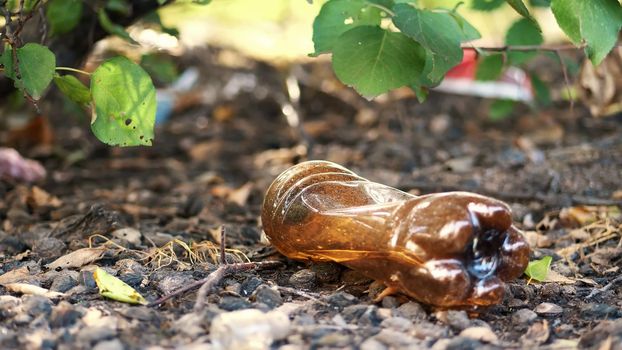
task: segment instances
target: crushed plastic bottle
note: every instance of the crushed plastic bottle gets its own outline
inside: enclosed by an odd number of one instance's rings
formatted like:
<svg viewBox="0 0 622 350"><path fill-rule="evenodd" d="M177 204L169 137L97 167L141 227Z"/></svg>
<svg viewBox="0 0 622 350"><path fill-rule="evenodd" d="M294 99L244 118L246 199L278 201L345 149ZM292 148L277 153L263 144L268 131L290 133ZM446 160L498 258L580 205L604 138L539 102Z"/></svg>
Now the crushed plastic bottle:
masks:
<svg viewBox="0 0 622 350"><path fill-rule="evenodd" d="M443 307L482 306L497 304L502 300L505 282L520 276L528 265L529 247L519 230L513 225L509 207L499 200L467 192L450 192L416 196L385 185L369 181L341 166L327 161L309 161L294 166L282 173L271 185L264 200L262 215L264 230L273 245L283 254L293 259L319 261L334 261L358 271L422 302Z"/></svg>

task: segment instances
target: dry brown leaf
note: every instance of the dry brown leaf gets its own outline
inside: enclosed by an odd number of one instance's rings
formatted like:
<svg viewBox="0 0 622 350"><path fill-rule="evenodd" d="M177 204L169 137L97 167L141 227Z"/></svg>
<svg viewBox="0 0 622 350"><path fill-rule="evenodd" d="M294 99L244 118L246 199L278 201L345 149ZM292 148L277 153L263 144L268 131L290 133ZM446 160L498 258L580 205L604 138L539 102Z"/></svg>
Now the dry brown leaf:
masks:
<svg viewBox="0 0 622 350"><path fill-rule="evenodd" d="M247 202L253 188L253 185L250 181L239 188L234 190L230 192L227 198L230 202L233 202L237 204L242 208Z"/></svg>
<svg viewBox="0 0 622 350"><path fill-rule="evenodd" d="M37 286L31 284L23 283L10 283L3 286L10 292L32 295L44 296L50 298L59 298L64 296L66 294L62 293L48 290L48 289Z"/></svg>
<svg viewBox="0 0 622 350"><path fill-rule="evenodd" d="M51 263L46 266L50 269L64 268L81 267L81 266L89 264L102 258L107 249L104 245L99 247L91 248L82 248L60 257Z"/></svg>
<svg viewBox="0 0 622 350"><path fill-rule="evenodd" d="M543 281L540 282L545 283L550 283L569 284L575 284L576 280L566 277L553 270L549 270L549 271L546 277Z"/></svg>
<svg viewBox="0 0 622 350"><path fill-rule="evenodd" d="M28 204L33 208L44 207L50 207L57 208L62 205L62 201L58 198L50 194L44 190L34 185L31 189L27 199Z"/></svg>
<svg viewBox="0 0 622 350"><path fill-rule="evenodd" d="M9 271L1 275L0 276L0 285L4 285L16 282L22 280L23 280L30 276L30 272L26 266L22 266L22 267L12 270Z"/></svg>

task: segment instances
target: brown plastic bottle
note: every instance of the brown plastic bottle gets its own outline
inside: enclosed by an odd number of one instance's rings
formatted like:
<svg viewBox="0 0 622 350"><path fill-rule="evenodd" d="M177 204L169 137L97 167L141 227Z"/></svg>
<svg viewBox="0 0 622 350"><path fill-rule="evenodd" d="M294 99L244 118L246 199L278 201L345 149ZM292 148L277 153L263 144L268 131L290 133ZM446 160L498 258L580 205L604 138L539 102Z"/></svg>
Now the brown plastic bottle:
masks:
<svg viewBox="0 0 622 350"><path fill-rule="evenodd" d="M422 302L445 307L490 305L499 303L503 298L504 282L520 276L528 264L529 248L521 234L512 224L511 214L507 205L501 201L468 192L452 192L415 196L385 185L371 182L336 164L325 161L309 161L292 167L284 172L273 182L266 195L262 211L262 220L265 232L274 246L283 254L293 259L338 262L362 273Z"/></svg>

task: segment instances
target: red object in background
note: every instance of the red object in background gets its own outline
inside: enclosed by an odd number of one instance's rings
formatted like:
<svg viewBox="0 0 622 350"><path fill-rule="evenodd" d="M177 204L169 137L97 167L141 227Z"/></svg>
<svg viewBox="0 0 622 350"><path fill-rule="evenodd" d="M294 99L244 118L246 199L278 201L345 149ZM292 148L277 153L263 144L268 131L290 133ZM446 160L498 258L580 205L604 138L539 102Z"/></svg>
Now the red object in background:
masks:
<svg viewBox="0 0 622 350"><path fill-rule="evenodd" d="M530 102L534 100L533 90L530 77L522 69L515 67L508 67L497 81L483 81L475 79L478 63L478 53L473 49L463 48L463 61L449 71L440 85L434 88L437 91L490 98L506 99L526 102Z"/></svg>

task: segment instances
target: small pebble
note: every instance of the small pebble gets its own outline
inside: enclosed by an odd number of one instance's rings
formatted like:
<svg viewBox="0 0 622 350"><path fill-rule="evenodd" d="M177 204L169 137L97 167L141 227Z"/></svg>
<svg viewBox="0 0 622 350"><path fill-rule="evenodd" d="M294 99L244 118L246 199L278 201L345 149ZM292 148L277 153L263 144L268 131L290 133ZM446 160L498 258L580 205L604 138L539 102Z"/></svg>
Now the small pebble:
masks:
<svg viewBox="0 0 622 350"><path fill-rule="evenodd" d="M416 320L427 319L427 314L419 303L411 301L401 305L397 309L397 315L404 317L413 321Z"/></svg>
<svg viewBox="0 0 622 350"><path fill-rule="evenodd" d="M326 300L330 306L335 309L342 310L347 306L355 304L358 302L358 299L354 296L348 293L342 292L337 292L327 297Z"/></svg>
<svg viewBox="0 0 622 350"><path fill-rule="evenodd" d="M340 314L347 323L356 323L361 316L367 311L367 305L358 304L356 305L345 306Z"/></svg>
<svg viewBox="0 0 622 350"><path fill-rule="evenodd" d="M195 339L200 336L206 334L206 330L203 326L204 322L202 314L191 312L182 316L173 323L173 329L179 332L192 339Z"/></svg>
<svg viewBox="0 0 622 350"><path fill-rule="evenodd" d="M189 284L195 281L194 280L191 275L185 272L172 272L165 276L157 282L156 287L161 294L166 295L170 294L181 287Z"/></svg>
<svg viewBox="0 0 622 350"><path fill-rule="evenodd" d="M345 347L351 343L352 339L350 335L340 332L334 332L325 335L316 340L311 343L311 348L320 347L324 347L341 348Z"/></svg>
<svg viewBox="0 0 622 350"><path fill-rule="evenodd" d="M65 301L61 301L57 306L53 308L50 318L49 323L52 328L62 328L69 327L76 323L83 315L83 313L77 310L76 307Z"/></svg>
<svg viewBox="0 0 622 350"><path fill-rule="evenodd" d="M467 328L471 325L471 321L468 317L467 313L464 311L450 310L445 311L440 311L436 313L436 317L442 322L446 324L459 331L463 330Z"/></svg>
<svg viewBox="0 0 622 350"><path fill-rule="evenodd" d="M318 282L323 283L333 283L338 281L340 277L342 267L335 263L327 262L329 263L316 263L311 266L311 271L315 272Z"/></svg>
<svg viewBox="0 0 622 350"><path fill-rule="evenodd" d="M360 344L360 350L386 350L387 348L384 344L373 338L369 338Z"/></svg>
<svg viewBox="0 0 622 350"><path fill-rule="evenodd" d="M560 306L556 304L552 303L545 303L538 304L534 310L538 315L545 316L552 316L560 314L563 312L563 308Z"/></svg>
<svg viewBox="0 0 622 350"><path fill-rule="evenodd" d="M311 270L307 269L302 270L298 271L291 276L288 282L293 286L297 288L306 289L310 289L317 285L317 277L316 273Z"/></svg>
<svg viewBox="0 0 622 350"><path fill-rule="evenodd" d="M373 305L368 305L366 310L365 311L359 318L357 324L361 326L366 326L375 327L379 325L381 321L382 321L378 315L377 310L378 310L377 306Z"/></svg>
<svg viewBox="0 0 622 350"><path fill-rule="evenodd" d="M415 348L417 343L415 339L407 334L400 332L388 329L382 329L374 338L384 344L391 348L399 348L409 346L407 347Z"/></svg>
<svg viewBox="0 0 622 350"><path fill-rule="evenodd" d="M41 296L32 295L24 297L23 310L31 316L35 317L43 314L44 315L49 316L52 311L52 302L48 298Z"/></svg>
<svg viewBox="0 0 622 350"><path fill-rule="evenodd" d="M50 290L63 293L78 285L78 282L68 274L61 274L55 277L50 287Z"/></svg>
<svg viewBox="0 0 622 350"><path fill-rule="evenodd" d="M273 341L286 338L290 332L291 327L291 323L287 315L278 311L272 311L265 313L255 309L249 309L230 312L221 314L215 317L211 324L209 335L211 337L213 349L217 350L224 349L248 349L250 344L259 349L265 349L269 348Z"/></svg>
<svg viewBox="0 0 622 350"><path fill-rule="evenodd" d="M244 297L248 297L248 296L252 295L257 288L258 287L263 284L262 280L255 276L251 276L245 280L244 281L241 285L240 295Z"/></svg>
<svg viewBox="0 0 622 350"><path fill-rule="evenodd" d="M612 306L606 304L598 303L589 303L581 307L581 314L584 318L593 319L612 319L621 317L622 312L616 308Z"/></svg>
<svg viewBox="0 0 622 350"><path fill-rule="evenodd" d="M521 309L519 310L518 310L512 314L512 322L518 324L527 324L533 321L538 318L537 313L529 309Z"/></svg>
<svg viewBox="0 0 622 350"><path fill-rule="evenodd" d="M396 308L400 305L397 299L398 298L396 298L392 296L387 296L383 298L381 303L382 307L387 308Z"/></svg>
<svg viewBox="0 0 622 350"><path fill-rule="evenodd" d="M238 310L247 309L251 307L251 303L244 299L239 297L231 296L225 296L221 298L221 299L218 305L219 308L228 311L234 311Z"/></svg>
<svg viewBox="0 0 622 350"><path fill-rule="evenodd" d="M459 336L450 340L446 345L445 350L479 350L483 348L483 344L479 341L468 337Z"/></svg>
<svg viewBox="0 0 622 350"><path fill-rule="evenodd" d="M91 326L80 329L75 337L81 342L92 343L112 338L116 336L118 332L114 328L106 326Z"/></svg>
<svg viewBox="0 0 622 350"><path fill-rule="evenodd" d="M274 309L274 308L283 304L283 300L281 295L278 290L272 288L267 285L261 285L256 289L255 294L255 301L267 305L270 309Z"/></svg>
<svg viewBox="0 0 622 350"><path fill-rule="evenodd" d="M381 326L384 328L392 329L401 332L406 332L412 328L413 326L413 322L408 319L401 317L397 316L399 317L393 317L386 319L382 321Z"/></svg>
<svg viewBox="0 0 622 350"><path fill-rule="evenodd" d="M460 332L460 336L469 338L477 340L482 342L495 344L498 340L498 338L494 332L490 328L486 327L469 327Z"/></svg>
<svg viewBox="0 0 622 350"><path fill-rule="evenodd" d="M94 350L124 350L125 346L123 345L119 339L112 339L114 340L102 341L96 344L97 345L92 348Z"/></svg>

